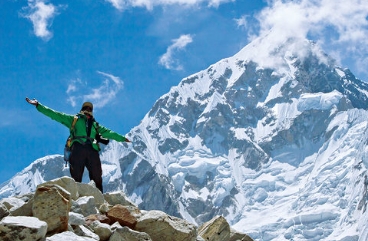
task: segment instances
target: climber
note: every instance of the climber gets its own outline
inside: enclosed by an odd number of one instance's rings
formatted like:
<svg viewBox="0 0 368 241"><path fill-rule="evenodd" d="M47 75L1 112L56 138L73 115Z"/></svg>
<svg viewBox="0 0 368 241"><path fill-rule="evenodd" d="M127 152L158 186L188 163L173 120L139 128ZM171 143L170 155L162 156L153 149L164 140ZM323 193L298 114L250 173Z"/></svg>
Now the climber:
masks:
<svg viewBox="0 0 368 241"><path fill-rule="evenodd" d="M102 180L102 168L99 153L100 149L96 139L100 139L99 135L103 138L115 140L119 142L130 142L129 139L98 124L93 117L93 104L90 102L84 102L75 122L73 128L74 129L71 133L71 152L69 160L71 177L78 182L82 182L84 167L86 167L89 173L89 178L95 182L97 188L103 193ZM38 111L56 121L71 129L75 116L59 112L56 111L43 105L35 99L31 100L27 97L25 101L35 106Z"/></svg>

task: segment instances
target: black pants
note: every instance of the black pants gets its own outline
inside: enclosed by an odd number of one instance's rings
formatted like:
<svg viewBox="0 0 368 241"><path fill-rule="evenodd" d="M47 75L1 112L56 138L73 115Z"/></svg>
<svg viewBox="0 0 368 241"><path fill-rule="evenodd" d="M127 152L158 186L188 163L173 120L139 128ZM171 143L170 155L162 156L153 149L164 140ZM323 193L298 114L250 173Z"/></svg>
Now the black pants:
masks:
<svg viewBox="0 0 368 241"><path fill-rule="evenodd" d="M95 182L97 188L103 193L102 180L102 170L101 163L99 155L99 152L94 149L91 144L82 144L75 142L72 147L72 149L69 162L70 162L70 173L72 178L77 182L82 182L83 173L84 171L84 167L86 167L89 173L89 178Z"/></svg>

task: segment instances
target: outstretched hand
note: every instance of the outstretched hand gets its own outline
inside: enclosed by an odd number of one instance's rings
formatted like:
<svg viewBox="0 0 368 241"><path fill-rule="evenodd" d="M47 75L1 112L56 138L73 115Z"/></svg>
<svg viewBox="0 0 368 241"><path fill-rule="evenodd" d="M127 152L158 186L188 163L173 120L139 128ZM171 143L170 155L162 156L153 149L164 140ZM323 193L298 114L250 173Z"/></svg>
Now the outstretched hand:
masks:
<svg viewBox="0 0 368 241"><path fill-rule="evenodd" d="M125 142L132 142L127 138L125 138Z"/></svg>
<svg viewBox="0 0 368 241"><path fill-rule="evenodd" d="M38 101L35 99L31 100L27 97L26 96L26 101L31 104L35 106L39 105L38 104Z"/></svg>

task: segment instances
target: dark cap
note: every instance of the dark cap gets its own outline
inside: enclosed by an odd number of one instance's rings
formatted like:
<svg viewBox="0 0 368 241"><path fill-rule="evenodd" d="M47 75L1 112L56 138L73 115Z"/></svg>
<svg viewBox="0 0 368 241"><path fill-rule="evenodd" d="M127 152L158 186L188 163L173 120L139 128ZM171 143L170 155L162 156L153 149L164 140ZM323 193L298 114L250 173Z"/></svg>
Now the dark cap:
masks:
<svg viewBox="0 0 368 241"><path fill-rule="evenodd" d="M85 107L90 107L93 111L93 104L90 102L84 102L81 109L83 109Z"/></svg>

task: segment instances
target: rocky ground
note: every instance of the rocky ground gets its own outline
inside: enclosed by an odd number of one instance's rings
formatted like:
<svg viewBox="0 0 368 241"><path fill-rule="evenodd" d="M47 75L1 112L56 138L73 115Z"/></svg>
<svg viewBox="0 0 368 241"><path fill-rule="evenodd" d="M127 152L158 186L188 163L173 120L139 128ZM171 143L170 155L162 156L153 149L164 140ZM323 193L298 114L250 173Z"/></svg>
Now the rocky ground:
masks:
<svg viewBox="0 0 368 241"><path fill-rule="evenodd" d="M30 240L53 241L71 240L76 241L150 241L199 241L203 240L218 241L253 241L248 235L233 230L223 216L217 216L198 227L183 219L169 215L164 212L155 210L140 210L135 204L128 200L123 192L107 193L103 194L92 184L76 183L72 178L62 177L39 185L34 193L21 196L4 198L0 202L0 239L4 241Z"/></svg>

